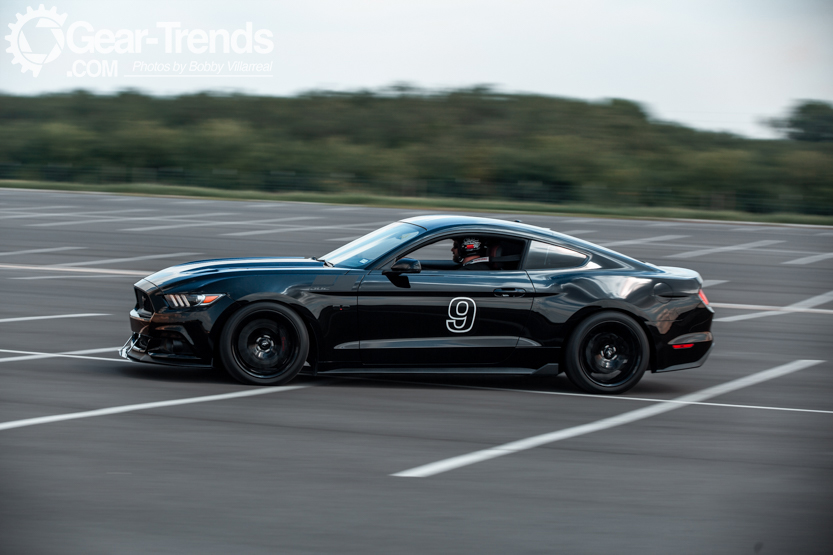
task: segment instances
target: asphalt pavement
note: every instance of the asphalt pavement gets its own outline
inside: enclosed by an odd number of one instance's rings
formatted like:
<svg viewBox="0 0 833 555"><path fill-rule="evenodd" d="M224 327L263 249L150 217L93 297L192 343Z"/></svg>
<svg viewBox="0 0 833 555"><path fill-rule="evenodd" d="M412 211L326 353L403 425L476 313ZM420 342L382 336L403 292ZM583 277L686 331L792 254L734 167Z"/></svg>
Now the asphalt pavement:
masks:
<svg viewBox="0 0 833 555"><path fill-rule="evenodd" d="M689 267L701 273L716 311L714 352L703 368L649 376L622 397L583 395L564 378L462 377L297 378L288 389L247 388L216 372L123 362L115 353L129 336L128 312L135 302L131 285L145 274L184 261L239 256L318 256L387 223L426 211L314 204L200 200L0 189L0 554L288 553L831 553L833 499L833 228L687 221L657 221L494 214L571 234L656 264ZM432 471L413 478L407 472L434 464Z"/></svg>

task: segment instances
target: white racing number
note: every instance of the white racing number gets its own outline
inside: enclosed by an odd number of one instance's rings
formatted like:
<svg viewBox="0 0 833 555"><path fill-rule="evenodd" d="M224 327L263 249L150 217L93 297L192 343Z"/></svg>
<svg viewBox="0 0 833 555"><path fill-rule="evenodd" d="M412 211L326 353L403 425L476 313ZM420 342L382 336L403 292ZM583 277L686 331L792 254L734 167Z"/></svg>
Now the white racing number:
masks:
<svg viewBox="0 0 833 555"><path fill-rule="evenodd" d="M476 312L476 304L471 298L463 297L458 297L451 300L448 311L449 318L446 322L448 330L454 333L464 333L471 330L474 323Z"/></svg>

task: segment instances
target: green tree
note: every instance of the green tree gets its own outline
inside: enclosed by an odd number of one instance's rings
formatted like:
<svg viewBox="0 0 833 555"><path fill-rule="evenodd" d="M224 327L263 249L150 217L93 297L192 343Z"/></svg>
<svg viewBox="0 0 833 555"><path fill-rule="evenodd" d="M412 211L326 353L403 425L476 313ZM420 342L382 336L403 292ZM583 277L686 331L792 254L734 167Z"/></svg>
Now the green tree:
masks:
<svg viewBox="0 0 833 555"><path fill-rule="evenodd" d="M833 105L819 101L804 101L793 109L790 115L784 120L776 120L775 126L785 130L788 137L795 140L816 142L833 141Z"/></svg>

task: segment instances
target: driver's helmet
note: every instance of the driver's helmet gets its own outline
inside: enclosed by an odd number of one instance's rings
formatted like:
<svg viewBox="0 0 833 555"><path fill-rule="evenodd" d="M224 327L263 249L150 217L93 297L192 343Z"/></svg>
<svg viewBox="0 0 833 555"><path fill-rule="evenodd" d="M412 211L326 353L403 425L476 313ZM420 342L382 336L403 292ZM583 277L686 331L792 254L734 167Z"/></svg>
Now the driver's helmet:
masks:
<svg viewBox="0 0 833 555"><path fill-rule="evenodd" d="M477 255L481 256L485 254L486 248L485 242L476 237L464 237L455 239L455 244L458 254L456 262L462 262L467 257L473 255Z"/></svg>

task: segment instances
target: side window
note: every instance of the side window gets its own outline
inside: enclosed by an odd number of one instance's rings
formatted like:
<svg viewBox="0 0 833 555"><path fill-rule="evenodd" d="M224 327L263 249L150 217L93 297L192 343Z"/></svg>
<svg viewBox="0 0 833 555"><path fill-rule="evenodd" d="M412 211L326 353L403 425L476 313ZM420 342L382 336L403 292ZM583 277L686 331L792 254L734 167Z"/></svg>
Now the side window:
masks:
<svg viewBox="0 0 833 555"><path fill-rule="evenodd" d="M465 266L459 259L455 259L451 249L455 244L455 238L447 238L435 242L421 247L403 256L420 260L423 269L434 270L469 270L510 271L517 270L525 247L525 241L517 239L496 236L468 234L481 242L482 247L475 256L486 259L471 267ZM458 242L466 234L462 233L460 237L456 238Z"/></svg>
<svg viewBox="0 0 833 555"><path fill-rule="evenodd" d="M440 261L438 260L452 261L452 256L451 249L453 245L453 239L446 239L429 244L409 253L404 256L422 261Z"/></svg>
<svg viewBox="0 0 833 555"><path fill-rule="evenodd" d="M586 255L558 246L556 246L537 241L533 241L530 245L528 253L524 265L526 270L548 269L552 270L578 267L583 265L588 258Z"/></svg>

